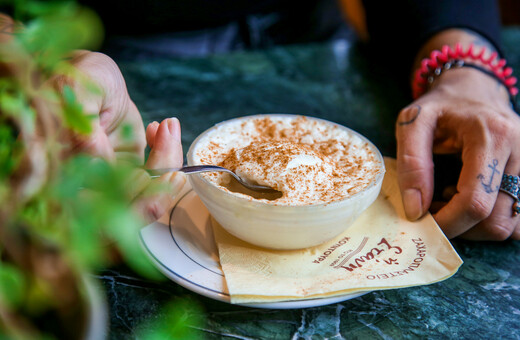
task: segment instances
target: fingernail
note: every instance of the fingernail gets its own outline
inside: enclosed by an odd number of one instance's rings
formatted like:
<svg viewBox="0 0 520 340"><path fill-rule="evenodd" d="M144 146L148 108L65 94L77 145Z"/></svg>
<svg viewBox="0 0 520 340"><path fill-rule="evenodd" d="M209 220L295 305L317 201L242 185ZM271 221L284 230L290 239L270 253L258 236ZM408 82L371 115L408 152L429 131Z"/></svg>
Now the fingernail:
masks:
<svg viewBox="0 0 520 340"><path fill-rule="evenodd" d="M183 173L179 172L173 172L170 176L168 180L172 187L172 190L174 194L178 193L183 187L184 186L186 181L186 177Z"/></svg>
<svg viewBox="0 0 520 340"><path fill-rule="evenodd" d="M154 127L153 128L160 126L158 125L160 124L156 121L154 121L152 122L147 125L147 129Z"/></svg>
<svg viewBox="0 0 520 340"><path fill-rule="evenodd" d="M176 138L176 139L180 139L180 123L178 119L174 117L168 119L168 127L170 134Z"/></svg>
<svg viewBox="0 0 520 340"><path fill-rule="evenodd" d="M403 203L405 212L408 219L414 221L418 219L422 216L422 207L421 194L419 190L415 189L406 189L403 193Z"/></svg>

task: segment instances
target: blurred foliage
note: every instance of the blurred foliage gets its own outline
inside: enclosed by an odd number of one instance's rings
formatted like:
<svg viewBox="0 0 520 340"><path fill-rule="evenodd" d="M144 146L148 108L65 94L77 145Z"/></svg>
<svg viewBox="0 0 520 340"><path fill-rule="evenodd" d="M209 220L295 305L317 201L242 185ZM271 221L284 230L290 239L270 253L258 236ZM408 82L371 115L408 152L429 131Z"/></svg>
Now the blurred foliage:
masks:
<svg viewBox="0 0 520 340"><path fill-rule="evenodd" d="M74 128L76 132L84 134L89 134L92 132L92 128L91 121L96 117L92 115L87 115L83 113L83 109L81 105L77 100L75 94L70 86L65 85L63 89L63 99L64 105L63 109L64 117L66 124Z"/></svg>
<svg viewBox="0 0 520 340"><path fill-rule="evenodd" d="M195 303L186 299L176 299L167 304L164 308L162 312L163 317L157 320L151 321L142 325L141 330L138 334L138 339L149 340L177 339L184 340L193 340L202 339L201 333L196 330L203 326L202 312L201 308Z"/></svg>
<svg viewBox="0 0 520 340"><path fill-rule="evenodd" d="M59 134L47 129L41 150L36 150L33 141L41 137L40 127L52 121L79 135L87 135L92 132L93 117L86 114L71 87L65 86L61 94L38 86L57 74L71 75L94 93L99 90L67 65L68 54L77 49L95 49L102 42L102 25L96 14L72 1L0 0L0 7L11 8L14 19L24 24L14 34L2 32L5 41L0 41L0 303L0 338L40 339L68 337L60 331L50 335L39 329L40 323L31 321L45 317L60 302L59 294L67 291L67 282L51 282L40 272L48 263L61 264L55 257L56 253L75 278L73 282L81 292L81 276L114 264L114 248L129 266L141 274L156 279L162 277L142 253L137 234L145 222L129 207L134 198L128 184L138 164L115 164L83 154L78 154L64 158L60 156L63 147L60 143ZM141 335L143 339L196 338L193 326L201 323L201 311L191 303L175 301L167 305L160 319L149 325ZM21 188L15 184L29 170L32 182L39 184ZM123 127L123 138L133 139L136 134L128 127ZM48 171L37 171L39 166ZM38 161L31 163L31 156ZM52 322L47 328L55 327Z"/></svg>

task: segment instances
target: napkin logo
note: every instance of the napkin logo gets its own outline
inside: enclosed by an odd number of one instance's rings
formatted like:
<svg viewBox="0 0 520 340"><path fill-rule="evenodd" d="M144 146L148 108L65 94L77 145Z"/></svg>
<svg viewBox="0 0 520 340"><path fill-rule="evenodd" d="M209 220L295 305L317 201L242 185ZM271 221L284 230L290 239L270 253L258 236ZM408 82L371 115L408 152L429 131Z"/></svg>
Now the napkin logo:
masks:
<svg viewBox="0 0 520 340"><path fill-rule="evenodd" d="M368 237L364 237L359 246L333 268L341 268L351 272L361 267L371 261L380 262L379 258L381 253L386 253L381 256L385 256L389 251L392 254L387 258L381 260L388 265L398 265L399 263L395 256L402 253L402 249L397 246L393 246L383 237L377 246L364 253L363 251L368 241ZM363 252L363 255L355 257L355 256Z"/></svg>
<svg viewBox="0 0 520 340"><path fill-rule="evenodd" d="M408 274L416 270L420 267L426 256L426 246L424 242L421 238L412 239L410 240L415 244L416 250L416 256L413 260L405 269L384 273L373 275L367 275L366 278L370 280L379 279L388 279Z"/></svg>
<svg viewBox="0 0 520 340"><path fill-rule="evenodd" d="M336 243L329 247L326 251L322 253L320 257L319 257L315 260L312 262L318 264L323 261L336 250L345 244L350 240L350 237L344 237Z"/></svg>

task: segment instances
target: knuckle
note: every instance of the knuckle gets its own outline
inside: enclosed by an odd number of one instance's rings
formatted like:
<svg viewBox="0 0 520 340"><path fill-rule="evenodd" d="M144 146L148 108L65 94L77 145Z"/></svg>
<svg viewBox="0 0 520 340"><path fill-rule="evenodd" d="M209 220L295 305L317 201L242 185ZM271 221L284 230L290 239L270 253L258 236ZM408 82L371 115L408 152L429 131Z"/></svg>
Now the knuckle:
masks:
<svg viewBox="0 0 520 340"><path fill-rule="evenodd" d="M51 88L59 92L63 91L63 89L67 86L72 87L74 86L74 82L72 78L68 76L59 74L50 78L48 84L50 84Z"/></svg>
<svg viewBox="0 0 520 340"><path fill-rule="evenodd" d="M516 133L516 127L513 126L510 121L509 121L503 117L498 117L491 121L489 129L490 133L494 135L497 145L501 145L511 139Z"/></svg>
<svg viewBox="0 0 520 340"><path fill-rule="evenodd" d="M108 64L115 63L109 56L100 52L89 51L83 50L84 51L80 51L77 55L77 58L74 60L79 64Z"/></svg>
<svg viewBox="0 0 520 340"><path fill-rule="evenodd" d="M503 148L510 144L515 140L518 140L518 130L520 127L519 121L516 116L512 117L508 114L499 112L498 115L494 110L492 115L486 115L482 114L478 119L474 119L470 130L478 133L483 140L488 144L490 144L497 148Z"/></svg>
<svg viewBox="0 0 520 340"><path fill-rule="evenodd" d="M73 58L70 62L73 67L92 80L103 83L119 81L122 76L116 63L108 56L102 53L83 50L75 51ZM81 78L76 77L73 73L66 72L66 73L54 75L50 80L50 85L60 92L66 85L77 89L78 82Z"/></svg>
<svg viewBox="0 0 520 340"><path fill-rule="evenodd" d="M153 202L149 202L146 207L146 216L152 221L158 220L166 211L165 207L161 204L155 201Z"/></svg>
<svg viewBox="0 0 520 340"><path fill-rule="evenodd" d="M122 76L118 66L117 65L114 60L107 55L99 52L84 51L78 54L78 56L74 59L73 63L75 67L89 75L93 76L95 78L105 79L108 78L113 78L117 79L122 78Z"/></svg>
<svg viewBox="0 0 520 340"><path fill-rule="evenodd" d="M511 123L512 122L508 121L505 117L499 116L492 120L491 121L491 131L501 133L505 132L509 132L511 127Z"/></svg>
<svg viewBox="0 0 520 340"><path fill-rule="evenodd" d="M92 62L109 67L113 67L117 68L117 66L115 62L112 58L105 54L98 52L90 52L89 54L91 58Z"/></svg>
<svg viewBox="0 0 520 340"><path fill-rule="evenodd" d="M503 241L509 238L513 234L514 228L511 224L509 220L504 218L493 218L482 224L481 230L486 239L492 241Z"/></svg>
<svg viewBox="0 0 520 340"><path fill-rule="evenodd" d="M403 175L416 175L421 174L432 171L434 166L433 161L428 159L423 158L415 155L407 154L403 154L400 158L398 165L398 171Z"/></svg>
<svg viewBox="0 0 520 340"><path fill-rule="evenodd" d="M82 73L99 88L98 89L103 95L119 102L120 103L116 106L121 108L120 112L127 112L129 99L124 78L118 66L114 60L105 54L98 52L84 51L79 53L73 62L74 67Z"/></svg>
<svg viewBox="0 0 520 340"><path fill-rule="evenodd" d="M481 221L487 218L492 213L493 206L484 194L478 193L473 193L466 202L468 202L466 210L466 213L469 218L474 221Z"/></svg>

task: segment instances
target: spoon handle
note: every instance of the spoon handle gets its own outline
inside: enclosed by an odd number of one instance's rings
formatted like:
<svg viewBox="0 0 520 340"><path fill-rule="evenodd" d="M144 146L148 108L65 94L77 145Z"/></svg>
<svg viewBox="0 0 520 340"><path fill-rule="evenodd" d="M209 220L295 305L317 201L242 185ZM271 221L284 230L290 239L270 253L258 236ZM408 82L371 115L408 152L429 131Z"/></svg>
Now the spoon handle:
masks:
<svg viewBox="0 0 520 340"><path fill-rule="evenodd" d="M196 165L194 166L186 166L178 168L173 168L151 169L145 169L152 178L159 177L164 174L170 172L174 172L179 171L187 174L204 172L213 171L224 171L226 170L218 166L210 165Z"/></svg>
<svg viewBox="0 0 520 340"><path fill-rule="evenodd" d="M221 171L226 172L230 174L240 183L244 186L252 190L256 191L267 192L271 192L275 191L273 188L266 186L250 183L246 181L230 170L226 168L220 166L212 165L197 165L193 166L186 166L179 168L148 169L145 169L152 178L160 177L162 175L168 172L180 171L186 174L190 174L197 173L215 171Z"/></svg>

